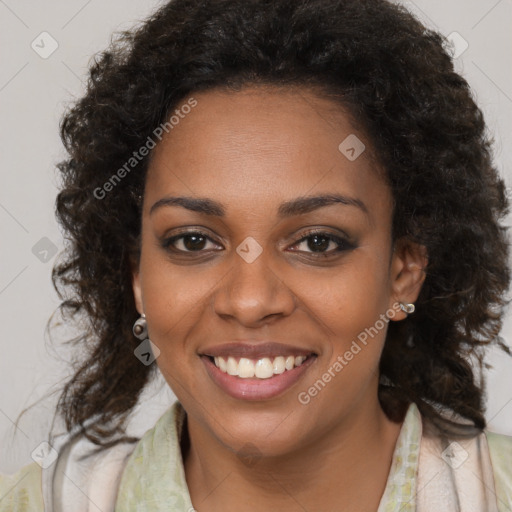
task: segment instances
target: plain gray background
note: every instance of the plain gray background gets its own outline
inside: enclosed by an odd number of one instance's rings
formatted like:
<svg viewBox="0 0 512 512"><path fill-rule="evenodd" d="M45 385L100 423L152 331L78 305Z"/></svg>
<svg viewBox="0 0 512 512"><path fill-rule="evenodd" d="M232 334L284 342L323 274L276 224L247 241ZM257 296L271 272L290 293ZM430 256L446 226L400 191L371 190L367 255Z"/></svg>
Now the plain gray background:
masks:
<svg viewBox="0 0 512 512"><path fill-rule="evenodd" d="M82 94L88 65L93 54L105 48L113 32L129 28L149 14L160 2L152 0L119 0L104 2L97 0L51 0L44 2L21 0L0 0L0 44L1 180L0 195L1 259L0 284L1 338L0 373L0 472L11 472L32 460L30 454L45 439L57 397L56 393L41 401L24 416L17 427L13 425L20 412L52 391L57 391L70 371L68 363L70 355L65 347L50 343L45 332L46 322L59 303L49 279L56 252L62 250L62 237L54 217L54 202L57 191L55 165L64 155L58 132L58 123L66 104ZM512 91L511 42L512 0L416 0L402 2L426 24L442 32L454 45L456 69L467 78L485 115L490 130L495 138L495 160L510 186L512 131ZM495 367L488 371L488 416L489 429L512 435L512 358L494 350L487 361ZM173 395L160 378L145 393L135 415L132 432L140 434L150 427L173 400ZM508 316L502 334L507 343L511 344L512 321ZM50 55L45 55L57 44L57 49Z"/></svg>

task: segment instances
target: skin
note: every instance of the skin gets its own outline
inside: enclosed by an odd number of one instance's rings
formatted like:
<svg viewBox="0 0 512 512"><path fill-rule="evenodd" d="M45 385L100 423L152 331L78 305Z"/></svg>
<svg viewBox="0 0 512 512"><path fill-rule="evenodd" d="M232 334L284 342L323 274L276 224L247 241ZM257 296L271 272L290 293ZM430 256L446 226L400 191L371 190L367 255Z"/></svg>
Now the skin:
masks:
<svg viewBox="0 0 512 512"><path fill-rule="evenodd" d="M354 125L340 106L308 89L282 89L249 86L238 92L212 90L193 95L197 104L154 149L148 171L143 204L141 259L133 274L133 289L138 311L146 315L150 338L162 351L156 363L187 412L187 430L183 445L184 468L194 508L201 512L232 510L263 511L336 510L342 502L344 511L376 511L384 489L401 424L388 420L377 399L378 365L387 330L385 326L306 406L298 402L298 392L305 391L350 348L352 341L398 302L415 302L424 279L425 249L413 244L391 242L392 195L371 152L371 142ZM277 397L257 402L231 398L211 381L198 354L219 343L242 339L275 341L310 349L318 358L293 386ZM352 205L333 204L302 214L280 219L278 205L301 196L336 193L363 201L367 211ZM175 206L151 207L165 196L208 197L223 204L226 215L217 217ZM342 245L345 251L332 252L339 245L332 240L315 253L314 239L303 240L310 228L348 239L352 246ZM163 240L182 231L199 229L210 237L197 248L184 238L174 242L175 252L162 246ZM348 160L337 147L349 134L355 134L368 148L354 161ZM253 237L264 251L249 264L235 250L247 236ZM248 442L257 455L254 460L243 457ZM401 321L407 316L401 311L391 321Z"/></svg>

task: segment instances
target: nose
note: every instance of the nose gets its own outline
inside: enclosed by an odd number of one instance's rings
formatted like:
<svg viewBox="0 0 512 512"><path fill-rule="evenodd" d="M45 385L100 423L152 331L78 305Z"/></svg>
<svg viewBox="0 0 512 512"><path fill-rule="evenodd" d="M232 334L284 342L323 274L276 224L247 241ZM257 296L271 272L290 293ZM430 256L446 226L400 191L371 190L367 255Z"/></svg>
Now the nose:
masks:
<svg viewBox="0 0 512 512"><path fill-rule="evenodd" d="M246 327L258 327L272 320L290 315L296 307L295 295L276 270L277 265L271 265L269 254L264 250L254 261L246 260L234 251L232 257L233 262L231 269L221 283L221 287L217 291L214 297L214 309L217 314L225 319L235 319L242 325Z"/></svg>

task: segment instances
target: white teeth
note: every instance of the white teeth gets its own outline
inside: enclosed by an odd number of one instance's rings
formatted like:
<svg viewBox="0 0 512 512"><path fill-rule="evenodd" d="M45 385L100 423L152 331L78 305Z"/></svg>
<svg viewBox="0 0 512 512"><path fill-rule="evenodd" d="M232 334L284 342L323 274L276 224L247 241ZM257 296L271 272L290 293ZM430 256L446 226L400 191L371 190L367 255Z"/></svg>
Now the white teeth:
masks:
<svg viewBox="0 0 512 512"><path fill-rule="evenodd" d="M255 367L254 363L250 360L246 358L241 358L238 364L238 376L242 378L249 378L254 377L255 373Z"/></svg>
<svg viewBox="0 0 512 512"><path fill-rule="evenodd" d="M230 375L234 376L238 375L238 364L236 360L232 357L229 357L226 364L226 372ZM219 359L221 359L220 356Z"/></svg>
<svg viewBox="0 0 512 512"><path fill-rule="evenodd" d="M226 373L227 371L227 363L223 358L219 357L218 358L218 364L216 363L219 368L224 372Z"/></svg>
<svg viewBox="0 0 512 512"><path fill-rule="evenodd" d="M263 379L272 377L273 373L273 365L272 361L268 358L264 358L258 360L255 365L255 377Z"/></svg>
<svg viewBox="0 0 512 512"><path fill-rule="evenodd" d="M255 377L261 379L266 379L283 373L303 364L307 357L305 356L278 356L272 359L267 357L261 358L256 361L246 358L240 358L238 362L234 357L230 356L226 359L217 355L214 359L215 365L223 372L233 376L238 376L241 378L251 378Z"/></svg>
<svg viewBox="0 0 512 512"><path fill-rule="evenodd" d="M280 374L284 372L285 370L285 359L283 356L279 356L274 359L273 364L273 373L276 374Z"/></svg>

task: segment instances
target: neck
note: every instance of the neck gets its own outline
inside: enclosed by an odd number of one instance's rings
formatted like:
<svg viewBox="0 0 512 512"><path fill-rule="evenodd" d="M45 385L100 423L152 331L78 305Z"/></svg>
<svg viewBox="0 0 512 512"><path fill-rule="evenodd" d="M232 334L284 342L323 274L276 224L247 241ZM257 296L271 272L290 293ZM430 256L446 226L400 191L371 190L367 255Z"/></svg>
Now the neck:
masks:
<svg viewBox="0 0 512 512"><path fill-rule="evenodd" d="M278 508L283 511L308 510L323 511L339 509L341 503L345 512L376 511L385 488L394 450L401 425L388 420L377 400L372 407L357 408L348 419L329 431L318 433L314 441L286 455L267 457L247 454L241 457L219 442L207 431L192 422L187 422L187 430L190 441L184 452L184 462L186 478L193 504L201 512L212 512L230 510L265 511Z"/></svg>

